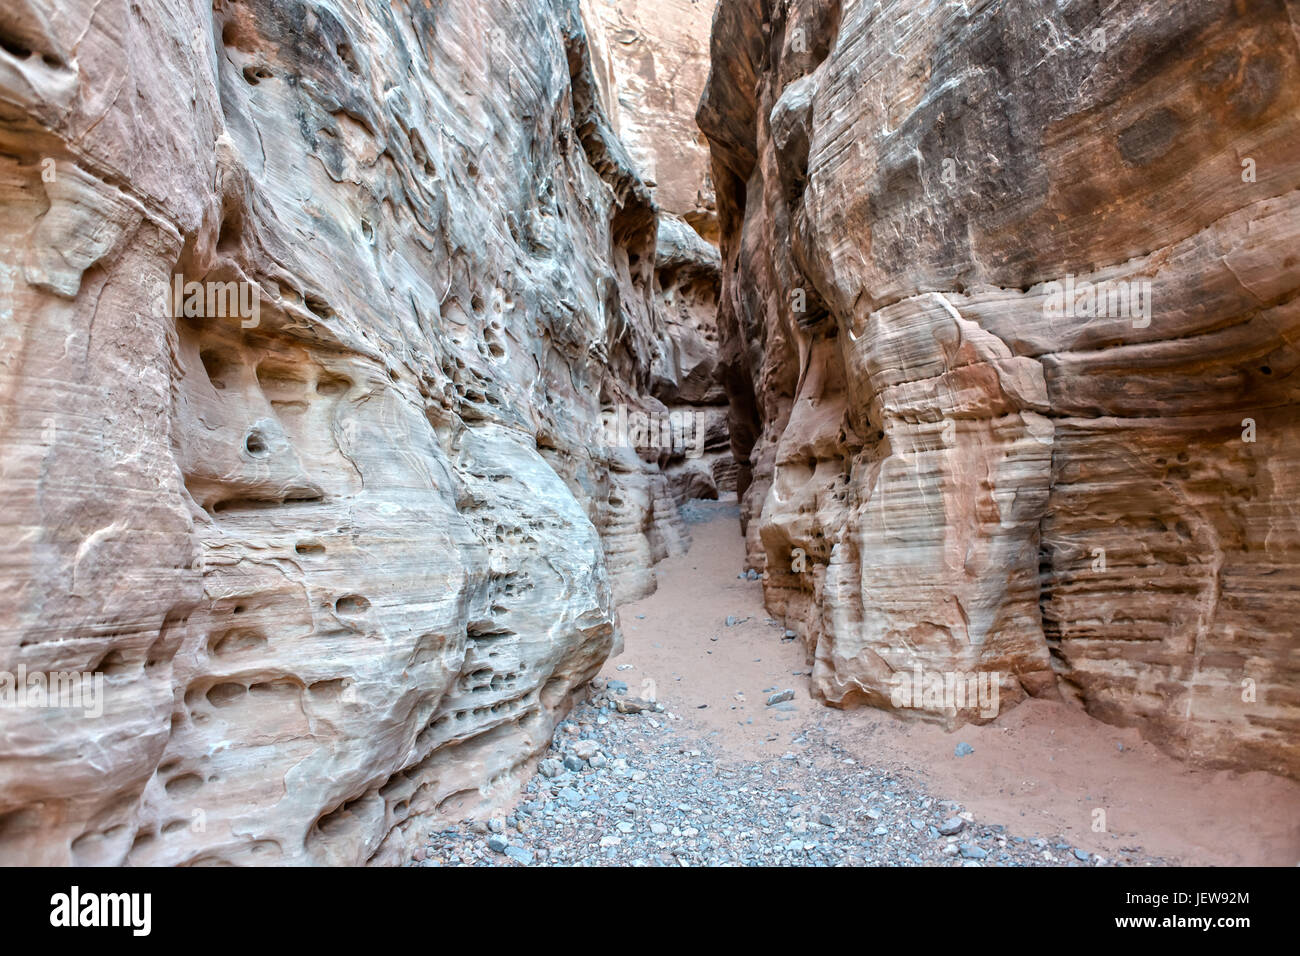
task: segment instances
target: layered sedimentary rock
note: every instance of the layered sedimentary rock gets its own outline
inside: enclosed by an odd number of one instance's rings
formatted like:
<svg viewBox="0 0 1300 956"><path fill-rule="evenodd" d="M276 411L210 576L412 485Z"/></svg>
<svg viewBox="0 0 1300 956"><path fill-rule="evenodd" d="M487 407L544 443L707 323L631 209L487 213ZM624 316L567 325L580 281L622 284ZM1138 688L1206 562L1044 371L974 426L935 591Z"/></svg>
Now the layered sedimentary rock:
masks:
<svg viewBox="0 0 1300 956"><path fill-rule="evenodd" d="M615 591L651 587L653 558L683 543L668 478L603 441L601 407L652 401L652 368L672 342L654 301L656 218L653 200L613 133L601 105L576 0L448 0L436 3L253 0L187 4L18 1L0 11L0 488L0 671L103 675L99 716L70 707L0 707L0 861L55 864L352 863L398 859L406 831L501 798L548 737L569 696L616 647Z"/></svg>
<svg viewBox="0 0 1300 956"><path fill-rule="evenodd" d="M903 676L998 673L1003 710L1026 695L1064 695L1108 722L1135 726L1171 752L1210 764L1300 774L1300 668L1291 621L1300 607L1300 450L1295 377L1300 311L1300 84L1295 1L1184 0L1107 5L1067 2L968 3L721 0L712 36L713 71L697 115L711 142L723 258L720 373L727 386L751 563L765 569L767 604L799 628L814 658L813 687L829 704L889 707L954 724L979 716L941 696L899 699Z"/></svg>
<svg viewBox="0 0 1300 956"><path fill-rule="evenodd" d="M717 242L717 223L707 144L695 121L695 110L709 72L709 31L715 0L583 0L590 7L596 79L604 92L610 122L661 209L687 220L704 238Z"/></svg>
<svg viewBox="0 0 1300 956"><path fill-rule="evenodd" d="M735 471L727 428L726 395L716 378L716 312L720 281L718 252L682 220L661 211L658 223L651 288L659 335L649 362L649 393L639 396L607 391L602 413L605 446L615 492L606 497L607 510L600 524L617 604L652 594L657 584L653 564L688 547L690 538L676 508L690 498L715 498L735 490Z"/></svg>
<svg viewBox="0 0 1300 956"><path fill-rule="evenodd" d="M717 376L718 337L716 319L720 283L718 251L684 221L664 213L659 222L655 272L655 300L664 322L666 338L662 367L657 367L651 391L664 403L670 414L689 415L695 421L694 441L681 454L661 463L679 503L690 498L715 498L735 491L735 465L731 455L726 413L727 395Z"/></svg>
<svg viewBox="0 0 1300 956"><path fill-rule="evenodd" d="M610 415L625 423L627 414L640 418L651 432L662 432L686 421L684 441L656 438L629 442L638 454L619 458L634 473L637 457L650 466L638 496L652 504L649 512L637 506L633 514L652 519L642 531L621 520L607 542L633 529L632 553L665 556L685 536L685 527L673 527L676 511L667 507L667 520L657 520L668 504L660 476L667 475L669 496L678 503L693 497L714 498L736 487L725 416L726 394L715 378L717 297L720 284L716 218L706 143L693 114L708 73L708 33L713 3L705 0L582 0L588 25L593 76L611 125L661 210L654 264L654 302L663 319L664 334L652 363L652 400L606 407ZM618 560L613 566L616 597L621 601L642 597L653 589L655 579L647 561Z"/></svg>

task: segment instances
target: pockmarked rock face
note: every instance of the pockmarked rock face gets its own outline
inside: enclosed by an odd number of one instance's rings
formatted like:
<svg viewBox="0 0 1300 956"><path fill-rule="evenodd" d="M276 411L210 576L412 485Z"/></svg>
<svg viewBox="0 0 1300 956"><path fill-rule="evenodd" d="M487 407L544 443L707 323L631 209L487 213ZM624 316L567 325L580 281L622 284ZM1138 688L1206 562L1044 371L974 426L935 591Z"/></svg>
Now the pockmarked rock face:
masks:
<svg viewBox="0 0 1300 956"><path fill-rule="evenodd" d="M611 394L602 413L618 492L609 497L609 520L602 528L617 603L650 595L655 586L653 563L684 548L690 539L675 507L688 498L712 498L735 490L735 471L727 429L725 392L716 381L717 303L720 280L716 222L706 143L694 120L695 107L707 77L711 0L581 0L595 87L610 124L661 210L653 266L653 304L663 323L650 364L650 394L638 400Z"/></svg>
<svg viewBox="0 0 1300 956"><path fill-rule="evenodd" d="M606 519L600 522L616 603L637 600L654 592L656 584L654 564L689 547L690 536L676 508L690 498L715 498L735 490L735 471L727 428L726 395L716 379L718 272L718 252L682 220L661 212L658 224L652 283L654 311L663 323L651 360L649 394L639 397L614 395L601 411L602 430L609 460L612 491L606 498Z"/></svg>
<svg viewBox="0 0 1300 956"><path fill-rule="evenodd" d="M668 477L643 460L631 467L601 439L601 408L652 401L652 368L673 342L654 299L657 212L603 113L577 1L449 0L440 4L261 0L194 5L15 0L0 10L0 524L0 672L93 678L82 708L27 681L0 685L0 861L38 864L363 863L402 859L406 836L507 796L577 689L616 647L615 587L653 589L652 557L684 544Z"/></svg>
<svg viewBox="0 0 1300 956"><path fill-rule="evenodd" d="M692 444L679 459L660 460L659 465L668 478L679 504L690 498L718 498L720 494L735 492L735 465L731 456L726 414L727 396L717 376L718 335L716 321L721 276L718 251L683 220L669 214L660 214L655 269L655 300L665 324L667 338L662 372L658 368L651 390L666 406L670 414L689 415L696 424Z"/></svg>
<svg viewBox="0 0 1300 956"><path fill-rule="evenodd" d="M721 0L712 35L713 67L697 116L711 143L723 256L720 374L727 387L751 564L765 569L768 607L797 626L815 658L814 689L832 705L866 704L954 724L987 718L987 709L953 692L996 674L1001 709L1029 695L1064 695L1106 722L1136 726L1169 752L1208 764L1300 775L1300 675L1293 621L1300 604L1300 425L1295 377L1300 310L1300 77L1295 2L1140 2L1115 7L1030 0L1006 4Z"/></svg>

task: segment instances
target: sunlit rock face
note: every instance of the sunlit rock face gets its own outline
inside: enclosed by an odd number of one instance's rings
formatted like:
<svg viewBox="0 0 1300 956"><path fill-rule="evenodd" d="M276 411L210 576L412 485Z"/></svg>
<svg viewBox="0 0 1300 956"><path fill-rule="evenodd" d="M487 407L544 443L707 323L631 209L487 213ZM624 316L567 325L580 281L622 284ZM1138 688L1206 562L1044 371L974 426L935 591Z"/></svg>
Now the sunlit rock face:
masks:
<svg viewBox="0 0 1300 956"><path fill-rule="evenodd" d="M710 139L721 231L720 375L727 386L751 563L765 568L768 606L800 630L814 658L814 688L832 705L867 704L955 724L983 716L940 697L899 700L902 675L998 673L1002 709L1029 695L1063 695L1109 723L1136 726L1167 751L1208 764L1300 774L1300 675L1293 621L1300 601L1300 450L1294 371L1300 316L1300 89L1294 3L1185 2L956 4L722 0L713 29L713 69L698 117Z"/></svg>
<svg viewBox="0 0 1300 956"><path fill-rule="evenodd" d="M603 112L577 0L452 0L418 3L257 0L194 5L17 0L0 10L0 495L0 670L102 674L101 716L69 707L0 707L0 861L51 864L354 863L400 860L408 833L506 797L577 689L617 645L614 596L653 587L652 560L685 543L669 477L603 440L601 410L613 402L651 403L670 334L655 300L656 209Z"/></svg>
<svg viewBox="0 0 1300 956"><path fill-rule="evenodd" d="M712 0L582 0L595 86L611 125L660 210L652 271L652 306L662 322L651 362L650 394L634 401L611 393L604 408L609 420L625 424L642 421L652 433L686 424L672 440L644 435L615 441L614 478L620 489L610 498L609 523L602 527L616 599L620 603L649 595L656 585L652 563L687 546L690 538L675 506L690 498L713 498L735 491L735 471L727 429L726 394L716 379L717 304L720 281L716 218L706 142L693 117L708 74L708 47Z"/></svg>
<svg viewBox="0 0 1300 956"><path fill-rule="evenodd" d="M598 82L608 93L605 100L612 124L637 170L651 187L656 202L665 211L682 218L710 242L717 242L717 221L707 142L695 121L695 111L709 72L709 34L715 0L583 0L596 53L593 59Z"/></svg>

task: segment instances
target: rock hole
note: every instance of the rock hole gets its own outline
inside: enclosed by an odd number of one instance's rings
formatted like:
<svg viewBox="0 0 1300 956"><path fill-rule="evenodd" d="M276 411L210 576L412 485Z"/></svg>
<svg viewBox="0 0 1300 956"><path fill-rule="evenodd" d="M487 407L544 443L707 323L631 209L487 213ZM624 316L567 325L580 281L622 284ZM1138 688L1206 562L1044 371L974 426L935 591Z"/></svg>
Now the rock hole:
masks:
<svg viewBox="0 0 1300 956"><path fill-rule="evenodd" d="M250 694L262 697L292 698L298 694L300 685L290 678L280 678L278 679L254 683L248 689Z"/></svg>
<svg viewBox="0 0 1300 956"><path fill-rule="evenodd" d="M213 686L206 695L208 702L215 707L224 707L236 702L247 694L247 688L242 684L235 682L224 682Z"/></svg>
<svg viewBox="0 0 1300 956"><path fill-rule="evenodd" d="M226 387L226 379L233 364L228 357L215 350L210 349L200 352L200 359L210 382L215 389L221 390Z"/></svg>
<svg viewBox="0 0 1300 956"><path fill-rule="evenodd" d="M370 608L370 601L362 595L353 594L341 597L336 601L334 607L336 612L341 615L355 615L363 613Z"/></svg>
<svg viewBox="0 0 1300 956"><path fill-rule="evenodd" d="M216 249L220 252L226 254L232 254L238 250L242 244L243 226L243 218L238 210L231 210L224 217L219 230Z"/></svg>
<svg viewBox="0 0 1300 956"><path fill-rule="evenodd" d="M256 430L249 432L244 443L245 451L251 456L257 458L263 458L270 454L270 448L262 434Z"/></svg>
<svg viewBox="0 0 1300 956"><path fill-rule="evenodd" d="M309 293L304 298L304 303L308 310L312 312L316 317L326 321L333 316L333 311L326 301L321 297L317 295Z"/></svg>
<svg viewBox="0 0 1300 956"><path fill-rule="evenodd" d="M350 683L347 679L340 678L317 681L309 685L307 689L313 695L319 695L329 697L340 697Z"/></svg>
<svg viewBox="0 0 1300 956"><path fill-rule="evenodd" d="M186 773L173 778L166 782L164 789L168 795L174 798L181 798L192 795L202 787L203 783L202 778L196 773Z"/></svg>
<svg viewBox="0 0 1300 956"><path fill-rule="evenodd" d="M344 376L330 375L320 378L316 385L316 391L320 394L330 396L343 394L352 387L352 382Z"/></svg>
<svg viewBox="0 0 1300 956"><path fill-rule="evenodd" d="M25 60L31 55L32 51L16 37L0 28L0 48L15 58Z"/></svg>
<svg viewBox="0 0 1300 956"><path fill-rule="evenodd" d="M115 649L109 651L92 670L110 677L120 676L133 670L134 666L126 658L121 651Z"/></svg>
<svg viewBox="0 0 1300 956"><path fill-rule="evenodd" d="M279 394L300 392L306 388L307 380L300 369L291 365L274 362L264 362L258 365L256 374L260 387L266 392L273 392Z"/></svg>

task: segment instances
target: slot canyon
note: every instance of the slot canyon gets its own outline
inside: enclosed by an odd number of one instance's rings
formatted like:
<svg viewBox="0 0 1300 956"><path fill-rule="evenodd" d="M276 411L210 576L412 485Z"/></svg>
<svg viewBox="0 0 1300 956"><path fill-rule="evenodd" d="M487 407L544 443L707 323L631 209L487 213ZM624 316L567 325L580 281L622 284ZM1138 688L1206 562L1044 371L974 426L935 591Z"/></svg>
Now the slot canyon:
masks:
<svg viewBox="0 0 1300 956"><path fill-rule="evenodd" d="M1296 866L1300 859L1300 240L1300 0L5 0L0 28L0 864L30 866Z"/></svg>

